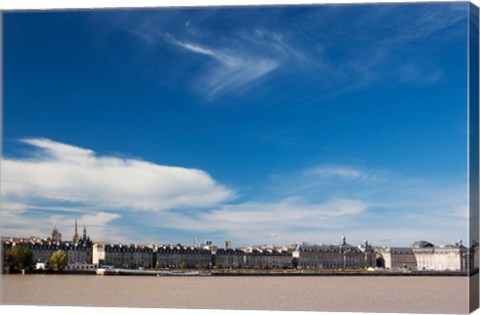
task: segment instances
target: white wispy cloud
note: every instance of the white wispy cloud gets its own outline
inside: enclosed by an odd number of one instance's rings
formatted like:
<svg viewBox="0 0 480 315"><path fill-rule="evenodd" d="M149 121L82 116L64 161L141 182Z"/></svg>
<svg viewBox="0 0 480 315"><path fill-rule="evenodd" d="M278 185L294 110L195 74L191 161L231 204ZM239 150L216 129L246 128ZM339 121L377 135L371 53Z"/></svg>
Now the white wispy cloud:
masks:
<svg viewBox="0 0 480 315"><path fill-rule="evenodd" d="M369 207L365 202L358 200L341 199L331 200L318 204L310 204L303 201L299 198L290 198L281 202L273 203L247 203L236 205L228 205L204 215L205 221L210 221L220 226L239 224L245 224L249 226L253 224L267 224L272 222L276 222L284 226L292 227L300 225L303 227L314 227L319 225L321 221L331 218L342 217L359 214Z"/></svg>
<svg viewBox="0 0 480 315"><path fill-rule="evenodd" d="M282 195L297 195L309 200L311 204L322 203L322 200L333 198L359 201L368 206L362 213L342 217L342 220L324 220L339 231L347 233L351 238L360 241L365 238L381 244L385 238L395 240L387 245L406 245L418 238L425 238L438 243L454 242L459 238L467 241L468 211L468 193L466 180L460 176L453 181L451 177L435 178L423 177L419 174L403 174L392 170L376 169L337 164L327 164L287 173L276 173L268 183L270 195L280 191ZM329 229L319 224L318 237L328 239L332 236ZM298 235L286 228L278 235ZM304 223L307 228L310 224L306 218Z"/></svg>
<svg viewBox="0 0 480 315"><path fill-rule="evenodd" d="M321 178L336 178L334 177L345 178L355 180L374 180L375 176L366 172L357 169L346 167L315 167L305 171L304 174L308 176L317 176Z"/></svg>
<svg viewBox="0 0 480 315"><path fill-rule="evenodd" d="M379 186L385 177L382 171L357 168L348 165L330 164L326 165L319 165L301 170L283 173L279 172L275 173L270 179L270 190L282 191L292 195L307 196L314 199L323 198L327 198L332 195L341 198L363 199L366 196L358 196L357 193Z"/></svg>
<svg viewBox="0 0 480 315"><path fill-rule="evenodd" d="M45 139L24 139L23 142L37 148L36 154L31 158L7 158L2 161L2 197L8 200L27 201L38 199L81 203L88 206L100 207L106 209L117 209L155 211L174 208L192 208L212 206L223 202L233 197L234 193L214 180L206 172L196 169L159 165L135 159L126 159L110 156L98 156L93 151Z"/></svg>
<svg viewBox="0 0 480 315"><path fill-rule="evenodd" d="M264 54L260 54L253 52L245 52L245 49L236 50L232 48L213 48L188 42L178 40L171 35L167 33L164 38L169 42L193 53L200 54L214 59L216 62L206 73L201 75L202 77L197 86L207 97L211 98L221 93L229 92L235 89L242 87L255 80L266 75L277 68L280 64L279 60L273 58Z"/></svg>
<svg viewBox="0 0 480 315"><path fill-rule="evenodd" d="M243 244L263 242L280 244L312 239L320 239L325 232L331 232L331 237L355 222L355 218L366 212L370 205L361 200L347 199L333 199L317 203L311 203L299 197L293 197L275 202L246 202L221 206L210 211L187 215L180 213L168 212L164 213L161 221L149 222L155 226L172 228L192 233L192 235L218 233L224 237L234 240Z"/></svg>
<svg viewBox="0 0 480 315"><path fill-rule="evenodd" d="M235 59L231 59L218 53L206 48L204 48L194 44L186 43L179 41L172 36L169 33L165 33L165 38L172 43L184 48L192 52L213 57L223 63L235 62Z"/></svg>

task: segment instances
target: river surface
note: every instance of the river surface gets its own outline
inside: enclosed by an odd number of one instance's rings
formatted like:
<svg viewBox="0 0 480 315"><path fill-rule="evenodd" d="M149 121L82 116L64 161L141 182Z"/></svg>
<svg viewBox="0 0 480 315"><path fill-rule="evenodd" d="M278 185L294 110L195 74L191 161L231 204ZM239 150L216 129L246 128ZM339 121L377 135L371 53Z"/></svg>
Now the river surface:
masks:
<svg viewBox="0 0 480 315"><path fill-rule="evenodd" d="M316 311L350 312L439 313L468 313L468 277L367 277L343 276L325 277L320 276L304 277L247 277L152 277L130 276L60 275L1 275L2 304L13 305L113 306L128 307L203 309Z"/></svg>

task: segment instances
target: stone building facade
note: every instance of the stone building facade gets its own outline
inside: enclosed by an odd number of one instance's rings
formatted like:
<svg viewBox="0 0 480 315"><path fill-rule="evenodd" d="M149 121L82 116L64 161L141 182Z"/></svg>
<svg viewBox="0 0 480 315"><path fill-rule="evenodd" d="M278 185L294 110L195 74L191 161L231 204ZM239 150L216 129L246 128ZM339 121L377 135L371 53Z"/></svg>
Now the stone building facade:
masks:
<svg viewBox="0 0 480 315"><path fill-rule="evenodd" d="M417 265L417 260L412 248L408 247L390 247L386 248L379 249L379 255L378 259L383 261L379 262L380 267L384 266L387 269L393 270L404 269L416 269Z"/></svg>
<svg viewBox="0 0 480 315"><path fill-rule="evenodd" d="M180 267L193 268L206 268L212 265L212 250L190 246L184 246L179 244L177 245L170 245L158 246L156 247L155 262L155 266L176 268Z"/></svg>
<svg viewBox="0 0 480 315"><path fill-rule="evenodd" d="M361 269L374 266L375 256L373 249L366 240L364 244L357 247L351 245L347 243L345 238L343 235L341 244L337 245L315 244L302 244L297 247L293 254L298 268L307 269Z"/></svg>
<svg viewBox="0 0 480 315"><path fill-rule="evenodd" d="M93 243L93 263L97 266L111 266L117 268L151 268L153 265L153 248L143 245L136 245L132 244L130 245L102 243Z"/></svg>
<svg viewBox="0 0 480 315"><path fill-rule="evenodd" d="M471 257L468 249L462 245L461 241L452 245L446 245L436 246L429 242L425 241L417 241L409 247L395 247L379 248L377 252L379 254L379 258L383 260L381 266L387 269L394 270L402 270L400 269L415 270L454 271L464 271L468 270Z"/></svg>
<svg viewBox="0 0 480 315"><path fill-rule="evenodd" d="M289 268L293 266L293 261L292 252L286 250L282 250L277 248L253 248L245 252L245 266L248 268L256 268L267 269L280 268Z"/></svg>
<svg viewBox="0 0 480 315"><path fill-rule="evenodd" d="M217 249L215 253L214 258L212 262L216 267L229 269L232 268L240 268L245 267L246 263L245 262L245 252L240 249L234 249L228 248L226 249Z"/></svg>

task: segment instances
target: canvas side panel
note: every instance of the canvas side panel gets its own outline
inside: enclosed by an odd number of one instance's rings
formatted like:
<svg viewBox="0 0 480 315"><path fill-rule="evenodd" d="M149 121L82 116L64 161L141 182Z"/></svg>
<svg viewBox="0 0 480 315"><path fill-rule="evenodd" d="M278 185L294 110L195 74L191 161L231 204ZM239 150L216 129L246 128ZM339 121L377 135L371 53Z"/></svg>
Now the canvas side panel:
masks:
<svg viewBox="0 0 480 315"><path fill-rule="evenodd" d="M0 177L2 173L1 170L1 163L3 155L3 112L4 100L3 96L4 91L3 90L4 84L3 79L4 81L3 69L4 57L3 59L4 35L4 12L0 11ZM2 226L1 211L0 214L0 235L2 230ZM3 258L0 261L0 265L3 264ZM1 256L3 251L0 251L0 258ZM3 273L3 265L1 270ZM0 206L1 204L1 197L0 199ZM1 185L0 190L1 192Z"/></svg>
<svg viewBox="0 0 480 315"><path fill-rule="evenodd" d="M3 17L4 13L0 11L0 177L2 173L1 170L1 163L3 155L3 94L3 85L4 87L3 78L3 42L4 30ZM3 241L2 243L2 247L0 250L0 276L4 271L3 261L4 263L3 254L4 256L3 247ZM3 225L1 209L2 203L1 196L0 198L0 236L3 235L2 232L3 231L2 227ZM2 298L3 297L2 290L2 285L0 281L0 305L3 305ZM0 193L2 188L0 183Z"/></svg>
<svg viewBox="0 0 480 315"><path fill-rule="evenodd" d="M470 273L469 289L470 313L479 308L479 288L478 265L479 222L479 139L479 8L470 3L469 14L469 44L468 55L469 64L468 91L469 131L469 221L470 254L471 256L469 269Z"/></svg>

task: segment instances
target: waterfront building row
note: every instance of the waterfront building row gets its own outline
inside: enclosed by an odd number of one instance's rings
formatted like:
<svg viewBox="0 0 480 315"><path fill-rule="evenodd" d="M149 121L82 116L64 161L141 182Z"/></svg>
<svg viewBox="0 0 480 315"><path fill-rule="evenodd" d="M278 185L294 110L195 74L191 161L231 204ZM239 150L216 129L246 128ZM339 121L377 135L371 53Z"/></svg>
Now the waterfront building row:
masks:
<svg viewBox="0 0 480 315"><path fill-rule="evenodd" d="M179 244L173 245L128 246L122 245L116 245L101 243L97 243L93 245L93 263L99 266L110 266L118 268L136 268L140 267L149 268L153 267L166 268L258 268L268 269L281 267L286 268L292 267L292 253L288 251L284 251L272 248L266 249L252 248L254 249L233 249L229 248L223 249L198 248L193 246L187 246Z"/></svg>
<svg viewBox="0 0 480 315"><path fill-rule="evenodd" d="M72 267L84 264L92 264L98 266L111 266L119 268L152 268L156 266L161 267L180 268L214 267L225 268L260 268L264 269L297 267L311 269L365 268L367 266L372 266L371 260L365 260L365 255L354 246L318 245L300 245L293 249L266 247L258 247L239 249L226 248L222 249L215 249L196 248L192 246L176 245L131 245L103 243L85 244L74 244L66 242L54 242L50 240L33 238L17 240L3 240L4 257L7 250L13 246L24 246L30 249L34 258L34 263L46 263L55 251L64 250L68 256L68 265Z"/></svg>
<svg viewBox="0 0 480 315"><path fill-rule="evenodd" d="M180 244L172 245L144 245L140 246L134 245L115 245L103 243L94 243L93 248L93 264L127 268L149 267L170 268L251 268L262 269L285 268L322 269L362 269L375 266L375 257L373 247L366 242L356 247L346 243L343 237L341 245L313 245L303 244L298 246L282 247L269 247L263 246L232 249L227 242L225 248L218 248L210 244L204 247L186 246Z"/></svg>
<svg viewBox="0 0 480 315"><path fill-rule="evenodd" d="M405 270L464 271L469 270L469 265L478 268L478 264L474 258L478 253L478 246L473 249L468 249L459 242L453 245L436 246L426 241L417 241L409 247L392 247L382 248L374 247L366 241L362 245L354 246L347 243L344 236L340 244L302 244L292 247L255 247L234 249L226 245L222 250L211 244L205 247L185 246L180 244L172 245L128 246L95 244L93 254L94 258L93 263L98 265L127 266L186 268L203 268L207 267L228 268L260 268L264 269L279 268L324 269L344 269L384 268L390 270Z"/></svg>
<svg viewBox="0 0 480 315"><path fill-rule="evenodd" d="M466 271L471 266L478 269L478 245L468 249L459 242L453 245L435 246L427 241L418 241L408 247L392 247L380 248L371 246L366 240L362 245L354 246L347 243L344 236L339 244L305 244L278 247L258 246L246 248L231 248L231 243L227 241L224 248L219 248L211 243L200 246L170 245L158 245L92 243L84 231L84 237L75 236L77 243L61 241L58 237L58 230L54 229L51 238L43 239L32 237L27 239L11 238L2 239L3 254L5 259L8 248L20 245L28 247L33 254L34 262L40 266L48 261L55 251L63 250L68 254L68 269L81 269L104 266L110 266L118 268L228 268L256 268L261 269L284 268L319 269L335 270L342 269L362 269L374 267L390 270L409 270Z"/></svg>

